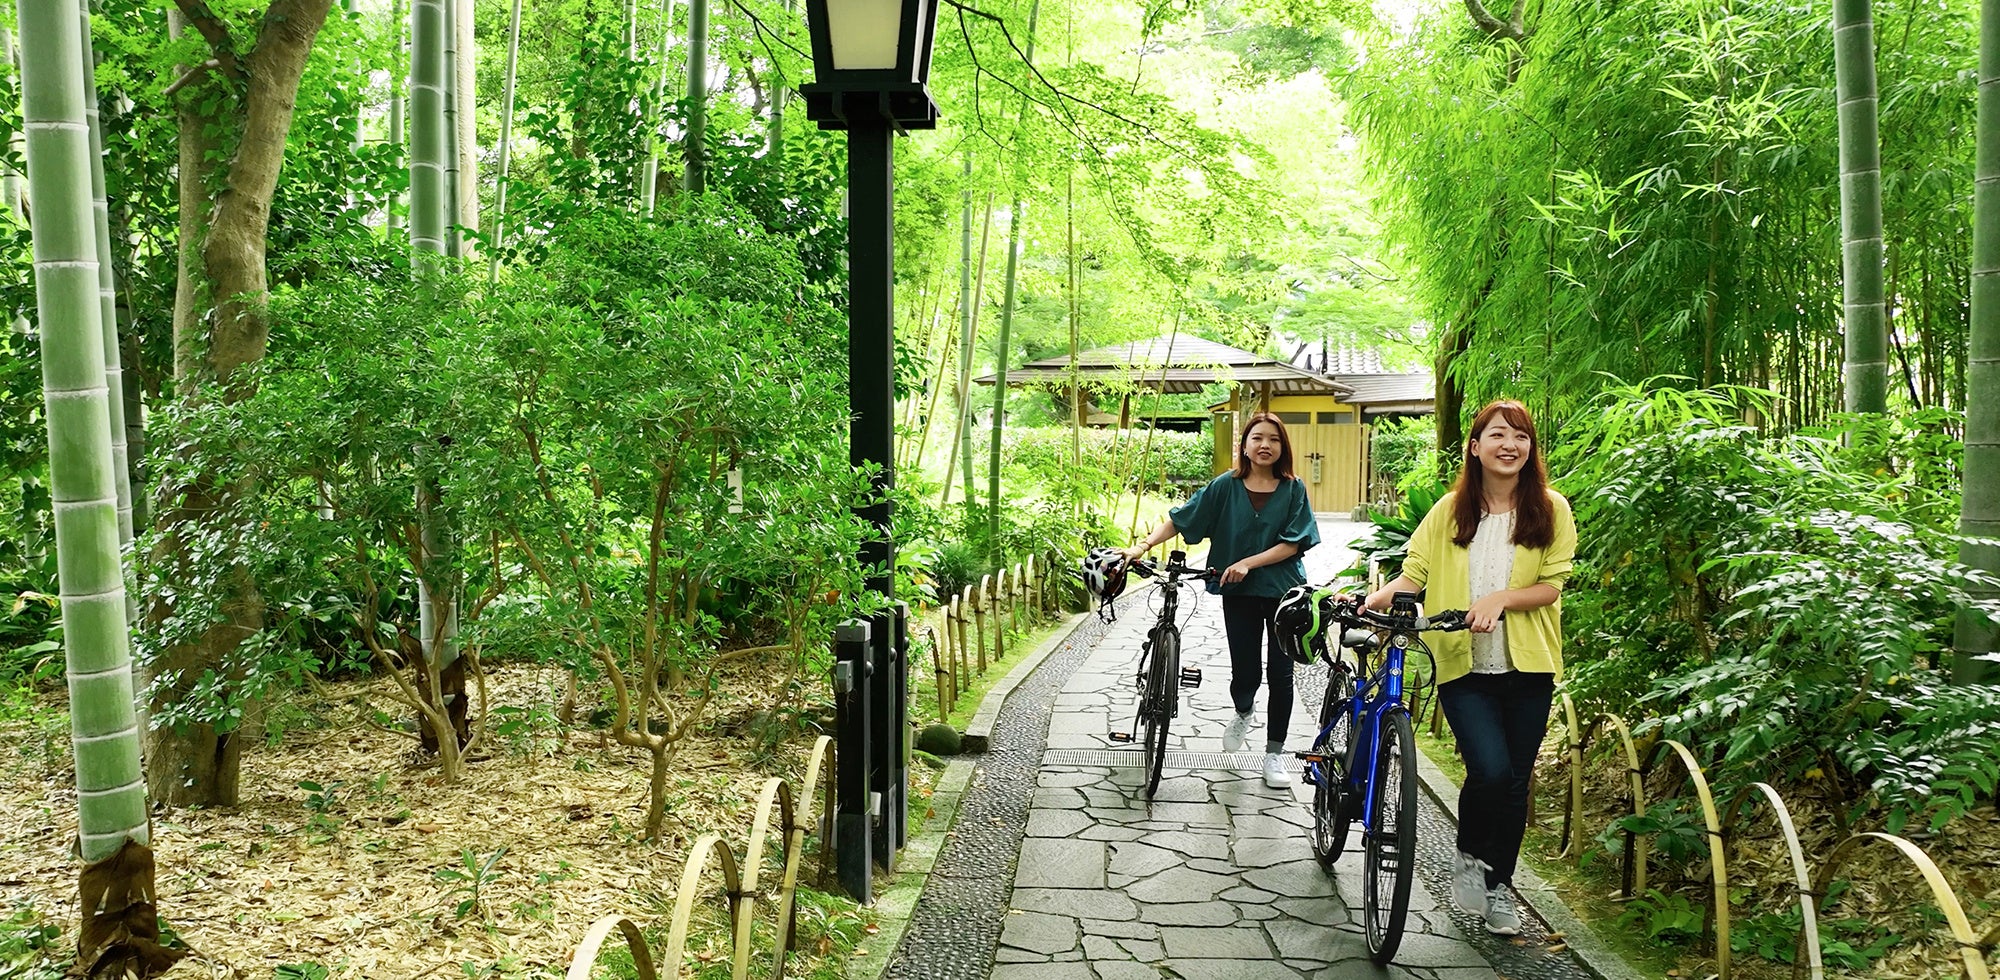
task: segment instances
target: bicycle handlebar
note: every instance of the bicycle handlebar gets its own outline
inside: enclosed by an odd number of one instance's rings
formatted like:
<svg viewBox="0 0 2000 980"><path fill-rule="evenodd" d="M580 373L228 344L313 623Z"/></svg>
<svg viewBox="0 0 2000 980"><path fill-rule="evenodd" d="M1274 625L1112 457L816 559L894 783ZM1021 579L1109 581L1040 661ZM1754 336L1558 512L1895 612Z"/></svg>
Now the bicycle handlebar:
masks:
<svg viewBox="0 0 2000 980"><path fill-rule="evenodd" d="M1345 625L1376 627L1406 632L1454 632L1470 629L1466 610L1446 610L1427 616L1422 614L1387 612L1366 609L1359 597L1342 597L1334 601L1333 616Z"/></svg>
<svg viewBox="0 0 2000 980"><path fill-rule="evenodd" d="M1127 567L1143 577L1152 578L1164 573L1175 578L1200 578L1206 580L1216 579L1221 575L1222 569L1188 566L1181 552L1174 552L1164 565L1154 559L1142 558L1129 561Z"/></svg>

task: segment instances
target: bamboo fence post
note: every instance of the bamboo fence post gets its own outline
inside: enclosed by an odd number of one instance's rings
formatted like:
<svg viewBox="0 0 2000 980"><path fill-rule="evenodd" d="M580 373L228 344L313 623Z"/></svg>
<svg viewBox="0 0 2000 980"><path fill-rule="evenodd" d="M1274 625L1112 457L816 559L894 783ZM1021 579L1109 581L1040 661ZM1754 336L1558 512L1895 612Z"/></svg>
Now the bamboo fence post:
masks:
<svg viewBox="0 0 2000 980"><path fill-rule="evenodd" d="M986 599L991 590L992 577L989 573L983 577L972 598L975 621L975 638L977 650L977 673L983 676L986 669Z"/></svg>
<svg viewBox="0 0 2000 980"><path fill-rule="evenodd" d="M998 663L1005 659L1005 637L1006 629L1002 604L1004 600L1005 588L1005 573L1003 569L997 582L990 583L984 597L993 622L993 637L992 656L989 663Z"/></svg>
<svg viewBox="0 0 2000 980"><path fill-rule="evenodd" d="M938 704L939 720L942 724L949 721L949 708L956 700L948 667L949 659L948 643L949 633L949 606L942 611L945 618L944 638L940 638L939 631L933 630L929 636Z"/></svg>
<svg viewBox="0 0 2000 980"><path fill-rule="evenodd" d="M955 679L954 674L956 663L954 625L957 607L956 596L944 600L940 607L943 619L943 638L939 642L940 664L939 668L938 687L940 721L948 721L950 707L956 702Z"/></svg>
<svg viewBox="0 0 2000 980"><path fill-rule="evenodd" d="M972 600L973 586L968 585L961 591L959 608L958 629L958 651L959 661L955 672L960 690L969 688L971 676L972 649L966 635L970 622L968 615L973 604Z"/></svg>
<svg viewBox="0 0 2000 980"><path fill-rule="evenodd" d="M1011 570L1012 574L1009 580L1009 587L1007 593L1010 614L1011 628L1018 632L1020 628L1021 610L1023 593L1022 576L1022 566L1017 563Z"/></svg>

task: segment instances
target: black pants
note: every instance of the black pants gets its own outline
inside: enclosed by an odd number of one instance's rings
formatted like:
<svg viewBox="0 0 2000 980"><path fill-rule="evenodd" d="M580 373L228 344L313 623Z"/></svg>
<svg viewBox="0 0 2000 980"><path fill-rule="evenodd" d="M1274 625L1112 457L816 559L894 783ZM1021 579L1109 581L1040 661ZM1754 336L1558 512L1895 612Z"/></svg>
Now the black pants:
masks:
<svg viewBox="0 0 2000 980"><path fill-rule="evenodd" d="M1439 697L1467 770L1459 801L1460 809L1457 839L1458 849L1489 864L1488 888L1511 883L1526 827L1531 773L1546 731L1554 690L1553 674L1513 671L1497 674L1470 674L1439 686Z"/></svg>
<svg viewBox="0 0 2000 980"><path fill-rule="evenodd" d="M1247 714L1252 711L1261 676L1267 673L1270 690L1267 752L1280 750L1287 734L1294 701L1293 663L1275 643L1272 621L1279 599L1250 596L1225 596L1222 600L1223 619L1232 665L1230 691L1237 714Z"/></svg>

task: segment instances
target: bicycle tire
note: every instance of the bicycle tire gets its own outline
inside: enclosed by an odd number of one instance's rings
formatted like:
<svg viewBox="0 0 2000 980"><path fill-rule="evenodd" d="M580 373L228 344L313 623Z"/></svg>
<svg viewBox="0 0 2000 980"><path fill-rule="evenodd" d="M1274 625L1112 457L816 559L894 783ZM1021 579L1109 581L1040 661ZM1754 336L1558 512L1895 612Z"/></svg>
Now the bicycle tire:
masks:
<svg viewBox="0 0 2000 980"><path fill-rule="evenodd" d="M1384 714L1377 746L1378 757L1374 776L1376 791L1365 845L1363 914L1367 946L1377 965L1390 963L1403 938L1415 861L1418 777L1413 726L1408 712L1398 706ZM1382 900L1385 886L1388 891L1386 908Z"/></svg>
<svg viewBox="0 0 2000 980"><path fill-rule="evenodd" d="M1337 859L1344 853L1351 824L1348 760L1352 740L1351 703L1356 691L1352 674L1346 670L1330 669L1326 692L1322 703L1319 730L1329 734L1313 748L1322 757L1313 802L1312 849L1322 868L1330 872Z"/></svg>
<svg viewBox="0 0 2000 980"><path fill-rule="evenodd" d="M1180 646L1178 632L1164 629L1156 636L1148 675L1144 724L1146 781L1145 796L1149 802L1153 799L1162 777L1168 727L1177 698L1178 668Z"/></svg>

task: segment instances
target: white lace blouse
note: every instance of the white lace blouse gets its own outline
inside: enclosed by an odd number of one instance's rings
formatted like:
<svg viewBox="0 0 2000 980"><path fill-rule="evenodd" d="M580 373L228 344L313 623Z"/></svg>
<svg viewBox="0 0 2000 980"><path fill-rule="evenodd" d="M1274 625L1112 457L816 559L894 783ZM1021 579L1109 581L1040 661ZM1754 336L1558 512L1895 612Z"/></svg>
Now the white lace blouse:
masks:
<svg viewBox="0 0 2000 980"><path fill-rule="evenodd" d="M1513 541L1514 513L1510 512L1495 514L1484 514L1469 549L1470 567L1470 596L1475 601L1492 593L1507 590L1515 552ZM1505 623L1503 619L1491 633L1471 633L1473 672L1487 674L1503 673L1512 669L1506 646Z"/></svg>

